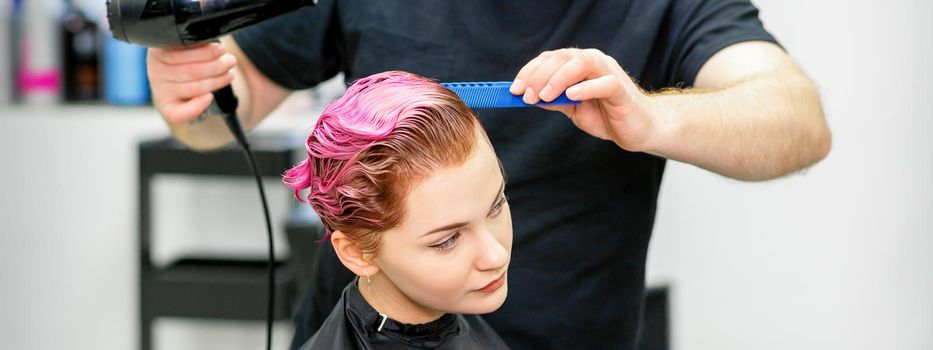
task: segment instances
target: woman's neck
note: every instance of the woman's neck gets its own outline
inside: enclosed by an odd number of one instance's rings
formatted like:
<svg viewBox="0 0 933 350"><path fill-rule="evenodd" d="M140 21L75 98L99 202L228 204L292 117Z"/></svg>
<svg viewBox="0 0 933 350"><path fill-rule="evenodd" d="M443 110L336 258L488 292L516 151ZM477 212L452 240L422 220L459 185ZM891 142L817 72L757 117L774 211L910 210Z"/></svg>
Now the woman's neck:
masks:
<svg viewBox="0 0 933 350"><path fill-rule="evenodd" d="M415 302L402 292L389 280L382 274L371 277L371 283L364 277L359 278L357 287L366 302L378 312L398 322L409 324L425 324L439 319L445 313L439 311L430 309Z"/></svg>

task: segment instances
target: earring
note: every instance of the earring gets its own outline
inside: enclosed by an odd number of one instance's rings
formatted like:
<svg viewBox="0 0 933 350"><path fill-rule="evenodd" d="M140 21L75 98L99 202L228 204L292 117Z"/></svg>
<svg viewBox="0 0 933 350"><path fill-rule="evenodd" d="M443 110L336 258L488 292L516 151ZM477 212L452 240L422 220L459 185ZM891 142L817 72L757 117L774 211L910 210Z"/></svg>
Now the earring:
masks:
<svg viewBox="0 0 933 350"><path fill-rule="evenodd" d="M370 275L367 275L367 285L368 291L371 295L371 280Z"/></svg>

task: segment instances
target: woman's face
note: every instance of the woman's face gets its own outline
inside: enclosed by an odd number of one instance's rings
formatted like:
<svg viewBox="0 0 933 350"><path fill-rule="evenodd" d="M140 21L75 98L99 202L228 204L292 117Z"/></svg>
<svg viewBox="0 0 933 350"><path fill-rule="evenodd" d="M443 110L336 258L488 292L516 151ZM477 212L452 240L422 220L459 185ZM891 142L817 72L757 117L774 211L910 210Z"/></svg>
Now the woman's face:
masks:
<svg viewBox="0 0 933 350"><path fill-rule="evenodd" d="M504 195L504 179L494 152L483 136L479 138L471 156L461 165L438 170L422 181L415 184L405 200L406 215L399 226L383 233L378 252L373 260L389 283L379 292L374 280L372 293L378 293L426 313L437 312L480 314L492 312L501 306L507 295L506 272L509 264L512 239L512 225L509 207Z"/></svg>

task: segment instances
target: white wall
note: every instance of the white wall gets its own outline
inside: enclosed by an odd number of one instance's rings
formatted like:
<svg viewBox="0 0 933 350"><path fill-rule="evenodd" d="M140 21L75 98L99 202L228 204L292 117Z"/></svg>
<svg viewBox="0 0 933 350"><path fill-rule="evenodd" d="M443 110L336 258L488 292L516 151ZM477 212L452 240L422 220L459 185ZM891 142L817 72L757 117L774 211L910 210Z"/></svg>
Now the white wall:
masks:
<svg viewBox="0 0 933 350"><path fill-rule="evenodd" d="M0 190L0 310L0 348L7 349L133 349L137 345L137 222L136 147L139 139L164 133L165 129L156 113L148 108L120 109L97 107L0 108L0 147L3 166ZM256 203L255 187L251 182L219 181L209 184L188 184L189 191L179 191L185 180L165 178L157 186L157 252L164 256L219 246L246 255L261 255L265 245L260 209L225 205L224 199ZM217 334L217 322L191 327L180 327L176 321L168 320L158 322L157 339L164 349L210 348L199 334ZM227 323L227 333L209 338L252 349L261 348L264 340L263 326L259 324ZM276 221L281 219L285 193L269 182L269 190ZM284 341L292 336L288 324L278 325L278 339ZM177 226L199 228L204 231L171 231ZM228 240L207 242L206 238L226 234ZM217 208L229 208L235 215L219 215ZM244 243L252 242L255 249L243 249ZM167 218L172 210L177 218Z"/></svg>
<svg viewBox="0 0 933 350"><path fill-rule="evenodd" d="M649 259L649 281L674 285L674 341L677 349L932 349L933 341L933 219L927 214L933 206L933 137L933 94L927 84L933 80L933 32L927 16L933 12L933 2L893 0L885 6L866 1L757 1L767 25L820 85L834 137L834 149L827 160L802 174L767 183L749 184L724 179L687 165L671 163L663 185L658 219ZM0 339L0 349L133 349L136 344L136 144L141 135L163 134L165 128L152 110L90 107L14 108L0 106ZM210 185L168 178L160 184L160 231L162 256L217 247L216 232L175 232L184 227L229 229L229 240L220 245L243 254L261 254L265 243L254 231L261 223L258 210L237 209L237 215L225 215L215 208L228 201L254 202L255 194L250 182L215 182ZM167 320L159 322L156 336L161 349L257 349L263 344L262 323L200 322ZM262 128L299 130L305 126L305 109L286 111ZM276 327L277 348L284 349L292 331L285 322ZM286 195L269 184L270 192L279 199ZM191 197L199 202L172 207L169 203L185 203Z"/></svg>
<svg viewBox="0 0 933 350"><path fill-rule="evenodd" d="M687 165L671 163L662 187L658 220L649 256L649 280L672 282L674 289L674 343L680 349L933 349L933 199L933 90L929 85L933 77L933 26L928 17L933 11L930 1L846 1L758 0L764 22L820 85L834 139L833 151L825 161L799 175L759 185L729 181Z"/></svg>

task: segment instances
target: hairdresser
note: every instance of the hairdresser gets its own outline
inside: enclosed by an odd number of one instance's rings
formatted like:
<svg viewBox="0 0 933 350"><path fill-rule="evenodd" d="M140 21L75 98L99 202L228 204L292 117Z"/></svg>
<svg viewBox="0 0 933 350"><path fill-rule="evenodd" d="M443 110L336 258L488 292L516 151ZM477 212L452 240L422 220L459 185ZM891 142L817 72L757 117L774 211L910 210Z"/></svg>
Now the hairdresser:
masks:
<svg viewBox="0 0 933 350"><path fill-rule="evenodd" d="M537 108L482 110L477 112L509 175L508 195L514 220L514 243L509 275L509 295L501 310L483 317L513 349L635 349L641 327L646 255L655 215L658 192L667 158L689 163L727 177L748 181L770 180L800 170L824 158L830 150L830 136L815 85L763 27L756 8L747 0L485 1L322 1L316 6L235 34L219 44L175 51L149 50L149 71L155 104L178 139L195 149L212 149L232 140L219 117L191 124L211 103L211 91L232 82L241 102L239 114L248 129L258 124L293 91L309 88L342 72L348 82L384 70L405 70L444 81L514 81L512 92L530 103L551 99L563 92L583 104L554 111ZM341 289L354 277L335 260L332 249L323 249L311 289L298 316L294 347L300 346L316 330L340 296Z"/></svg>

